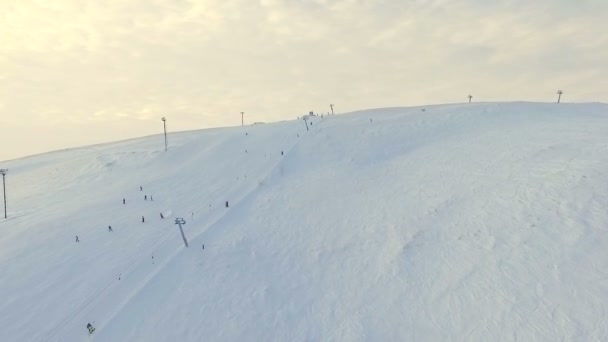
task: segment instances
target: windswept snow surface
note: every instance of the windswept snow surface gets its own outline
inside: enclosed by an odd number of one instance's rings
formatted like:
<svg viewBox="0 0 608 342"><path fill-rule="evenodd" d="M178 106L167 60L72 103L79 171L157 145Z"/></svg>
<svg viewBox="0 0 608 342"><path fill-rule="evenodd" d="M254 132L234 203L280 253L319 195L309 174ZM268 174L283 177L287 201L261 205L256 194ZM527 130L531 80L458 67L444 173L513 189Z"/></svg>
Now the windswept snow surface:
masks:
<svg viewBox="0 0 608 342"><path fill-rule="evenodd" d="M313 117L309 132L302 120L260 125L169 134L169 152L164 151L163 135L51 153L0 163L7 173L8 220L0 219L0 341L517 341L608 340L608 104L481 103L475 104L369 110L343 115ZM174 218L183 216L190 247L185 249ZM97 329L90 337L85 327L90 321Z"/></svg>

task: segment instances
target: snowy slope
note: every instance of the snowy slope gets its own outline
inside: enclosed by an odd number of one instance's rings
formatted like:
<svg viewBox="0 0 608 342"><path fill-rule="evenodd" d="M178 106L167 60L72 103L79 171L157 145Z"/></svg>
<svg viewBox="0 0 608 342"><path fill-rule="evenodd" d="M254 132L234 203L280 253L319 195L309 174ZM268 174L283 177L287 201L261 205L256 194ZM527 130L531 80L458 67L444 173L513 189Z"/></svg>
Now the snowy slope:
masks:
<svg viewBox="0 0 608 342"><path fill-rule="evenodd" d="M169 151L165 153L162 136L67 150L1 163L9 172L7 179L9 218L0 222L0 329L3 341L419 341L471 340L512 341L608 340L608 104L479 103L475 104L370 110L315 119L308 133L302 121L169 134ZM190 247L185 249L174 218L183 216ZM97 330L89 337L85 325L92 321Z"/></svg>

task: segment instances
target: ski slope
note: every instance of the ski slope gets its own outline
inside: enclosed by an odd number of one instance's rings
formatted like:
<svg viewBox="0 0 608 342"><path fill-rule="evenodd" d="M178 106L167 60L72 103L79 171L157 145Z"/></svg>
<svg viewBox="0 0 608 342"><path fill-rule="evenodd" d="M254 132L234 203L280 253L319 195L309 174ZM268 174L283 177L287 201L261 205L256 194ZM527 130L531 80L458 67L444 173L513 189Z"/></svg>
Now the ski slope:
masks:
<svg viewBox="0 0 608 342"><path fill-rule="evenodd" d="M312 118L309 132L302 120L170 134L168 153L161 135L113 143L65 150L0 163L7 173L8 219L0 219L0 341L577 341L608 340L608 104L477 103L473 104L367 110L348 114ZM183 217L190 248L185 248L174 218ZM90 321L97 330L89 336L85 326Z"/></svg>

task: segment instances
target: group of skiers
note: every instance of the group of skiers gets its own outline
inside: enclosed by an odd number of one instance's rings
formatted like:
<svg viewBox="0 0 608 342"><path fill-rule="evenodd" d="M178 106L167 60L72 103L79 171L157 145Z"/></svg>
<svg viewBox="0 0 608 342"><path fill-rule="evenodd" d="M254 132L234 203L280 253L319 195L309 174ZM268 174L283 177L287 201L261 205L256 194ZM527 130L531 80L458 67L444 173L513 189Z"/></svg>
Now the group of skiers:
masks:
<svg viewBox="0 0 608 342"><path fill-rule="evenodd" d="M91 323L88 323L86 327L88 330L89 334L92 334L95 330L95 329ZM225 207L229 209L229 202L225 200ZM109 224L108 229L109 232L113 232L112 226L110 225ZM78 235L76 235L75 239L76 243L80 241ZM122 201L123 205L126 205L126 198L123 198ZM141 221L143 223L145 223L145 218L142 214ZM163 219L165 218L162 212L160 212L160 218ZM148 197L146 193L144 196L144 200L147 201ZM140 191L143 191L143 186L140 186ZM153 198L151 194L150 196L150 200L153 201ZM284 151L281 151L281 155L284 155ZM204 249L204 243L201 248ZM193 211L192 216L194 216L194 212ZM154 257L152 254L152 259L154 259ZM244 151L247 153L247 150ZM299 137L299 133L297 136ZM209 206L211 207L211 203ZM119 275L119 279L120 281L120 277ZM370 121L371 123L371 118ZM312 121L311 124L312 126Z"/></svg>
<svg viewBox="0 0 608 342"><path fill-rule="evenodd" d="M108 232L114 232L110 224L108 227ZM77 235L76 234L75 241L76 242L80 242L79 236ZM142 214L141 222L144 223L145 223L145 218ZM122 201L123 205L126 204L126 198L123 198ZM162 212L160 214L160 218L164 220L164 216ZM148 201L148 196L146 195L144 195L144 200ZM150 194L150 198L151 202L153 200L153 196L151 195ZM143 186L140 186L140 191L143 191Z"/></svg>

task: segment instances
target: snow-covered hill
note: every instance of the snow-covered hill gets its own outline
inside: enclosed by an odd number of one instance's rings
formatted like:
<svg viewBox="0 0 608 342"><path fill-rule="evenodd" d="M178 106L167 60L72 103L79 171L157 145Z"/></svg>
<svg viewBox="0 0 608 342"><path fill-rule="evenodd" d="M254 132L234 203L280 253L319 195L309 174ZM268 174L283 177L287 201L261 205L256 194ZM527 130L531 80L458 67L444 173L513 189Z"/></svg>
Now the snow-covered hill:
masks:
<svg viewBox="0 0 608 342"><path fill-rule="evenodd" d="M608 340L608 104L481 103L475 104L369 110L343 115L312 117L310 131L299 121L169 134L169 151L165 153L162 135L103 145L67 150L1 163L7 169L8 220L0 219L0 329L2 341L513 341ZM183 216L190 247L185 249L174 218ZM90 337L85 327L90 321L97 329Z"/></svg>

